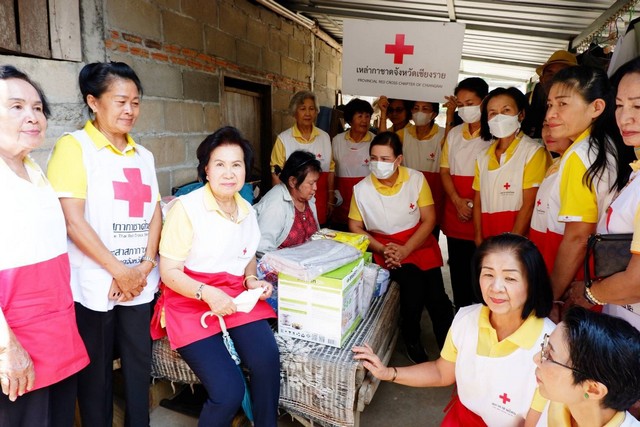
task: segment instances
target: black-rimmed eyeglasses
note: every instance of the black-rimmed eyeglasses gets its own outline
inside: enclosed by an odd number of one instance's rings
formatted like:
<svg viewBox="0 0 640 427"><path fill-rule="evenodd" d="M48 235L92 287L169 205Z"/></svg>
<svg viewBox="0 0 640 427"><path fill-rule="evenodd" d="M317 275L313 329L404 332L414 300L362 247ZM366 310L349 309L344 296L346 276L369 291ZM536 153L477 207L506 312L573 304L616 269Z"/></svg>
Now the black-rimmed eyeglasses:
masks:
<svg viewBox="0 0 640 427"><path fill-rule="evenodd" d="M541 363L548 361L581 374L587 375L577 369L562 363L556 361L552 359L549 353L549 334L545 334L542 341L541 346Z"/></svg>

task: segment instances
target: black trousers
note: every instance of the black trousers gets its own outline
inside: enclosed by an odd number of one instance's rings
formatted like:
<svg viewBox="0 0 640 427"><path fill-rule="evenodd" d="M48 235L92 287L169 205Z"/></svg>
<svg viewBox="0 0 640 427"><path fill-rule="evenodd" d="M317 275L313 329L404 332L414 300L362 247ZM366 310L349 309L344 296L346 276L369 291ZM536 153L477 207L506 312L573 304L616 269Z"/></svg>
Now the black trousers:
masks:
<svg viewBox="0 0 640 427"><path fill-rule="evenodd" d="M17 398L16 402L11 402L6 394L0 393L0 427L71 427L74 425L77 378L75 374L63 380L47 387L35 390Z"/></svg>
<svg viewBox="0 0 640 427"><path fill-rule="evenodd" d="M472 241L447 237L447 241L449 257L449 267L455 307L458 308L481 302L476 296L473 291L472 286L473 279L472 274L472 259L476 249L475 243Z"/></svg>
<svg viewBox="0 0 640 427"><path fill-rule="evenodd" d="M440 267L424 271L413 264L404 264L399 268L390 271L392 279L398 282L400 287L400 302L401 330L405 343L413 344L419 341L421 331L420 322L423 308L426 308L432 321L434 334L439 347L442 348L453 319L453 307L445 291Z"/></svg>
<svg viewBox="0 0 640 427"><path fill-rule="evenodd" d="M99 312L88 309L76 303L76 317L80 334L83 339L90 358L90 364L78 374L78 402L83 426L94 427L111 427L113 416L113 366L114 352L119 353L124 381L125 405L125 427L149 426L149 395L151 360L151 344L150 329L151 303L132 306L118 306L107 312Z"/></svg>

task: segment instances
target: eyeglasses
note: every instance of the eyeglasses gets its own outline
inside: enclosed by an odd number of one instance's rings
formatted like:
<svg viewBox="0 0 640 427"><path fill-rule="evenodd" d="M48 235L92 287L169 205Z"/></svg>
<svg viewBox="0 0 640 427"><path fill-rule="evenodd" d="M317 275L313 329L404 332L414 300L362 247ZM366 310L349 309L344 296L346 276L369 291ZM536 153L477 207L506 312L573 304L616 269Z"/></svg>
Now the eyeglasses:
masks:
<svg viewBox="0 0 640 427"><path fill-rule="evenodd" d="M549 334L545 334L542 341L541 346L541 363L548 361L581 374L586 376L586 374L577 369L562 363L556 361L551 358L549 352Z"/></svg>
<svg viewBox="0 0 640 427"><path fill-rule="evenodd" d="M388 106L387 111L389 114L400 113L404 112L406 110L402 107L398 107L396 108L390 107L389 108Z"/></svg>

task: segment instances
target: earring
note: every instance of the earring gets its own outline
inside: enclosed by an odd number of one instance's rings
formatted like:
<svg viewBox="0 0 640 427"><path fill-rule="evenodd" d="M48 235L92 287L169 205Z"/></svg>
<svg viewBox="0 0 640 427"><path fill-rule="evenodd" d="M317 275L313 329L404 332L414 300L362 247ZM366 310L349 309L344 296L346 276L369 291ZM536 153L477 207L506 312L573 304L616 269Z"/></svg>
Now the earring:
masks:
<svg viewBox="0 0 640 427"><path fill-rule="evenodd" d="M586 391L584 394L585 399L589 399L589 395Z"/></svg>

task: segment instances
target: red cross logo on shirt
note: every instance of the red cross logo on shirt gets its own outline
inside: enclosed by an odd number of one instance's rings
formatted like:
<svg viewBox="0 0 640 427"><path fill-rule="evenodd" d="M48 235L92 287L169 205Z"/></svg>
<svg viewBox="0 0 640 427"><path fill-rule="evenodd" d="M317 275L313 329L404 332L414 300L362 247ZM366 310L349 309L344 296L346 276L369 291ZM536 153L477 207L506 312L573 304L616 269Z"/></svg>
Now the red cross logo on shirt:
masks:
<svg viewBox="0 0 640 427"><path fill-rule="evenodd" d="M403 55L413 55L414 51L414 45L405 45L405 34L395 34L395 44L385 44L385 54L394 54L394 64L403 64Z"/></svg>
<svg viewBox="0 0 640 427"><path fill-rule="evenodd" d="M369 163L369 159L367 157L364 161L365 164L368 164Z"/></svg>
<svg viewBox="0 0 640 427"><path fill-rule="evenodd" d="M317 153L316 157L319 159L323 158L322 157L322 154L321 153Z"/></svg>
<svg viewBox="0 0 640 427"><path fill-rule="evenodd" d="M506 182L503 187L507 190L510 190L508 189L512 186L507 182Z"/></svg>
<svg viewBox="0 0 640 427"><path fill-rule="evenodd" d="M539 198L536 203L538 207L539 206L541 205L541 201Z"/></svg>
<svg viewBox="0 0 640 427"><path fill-rule="evenodd" d="M246 255L247 251L247 250L245 247L242 252L243 252L243 255Z"/></svg>
<svg viewBox="0 0 640 427"><path fill-rule="evenodd" d="M114 197L117 200L123 200L129 202L129 217L143 217L145 203L150 203L152 199L151 186L144 184L141 178L141 172L139 168L123 168L123 172L127 182L121 182L113 181Z"/></svg>
<svg viewBox="0 0 640 427"><path fill-rule="evenodd" d="M498 397L503 401L503 404L507 404L506 403L511 401L511 400L506 393L504 393Z"/></svg>
<svg viewBox="0 0 640 427"><path fill-rule="evenodd" d="M415 206L412 202L409 207L410 207L411 211L412 210L416 207Z"/></svg>
<svg viewBox="0 0 640 427"><path fill-rule="evenodd" d="M435 157L435 153L433 152L429 154L429 157L432 159L436 158Z"/></svg>

